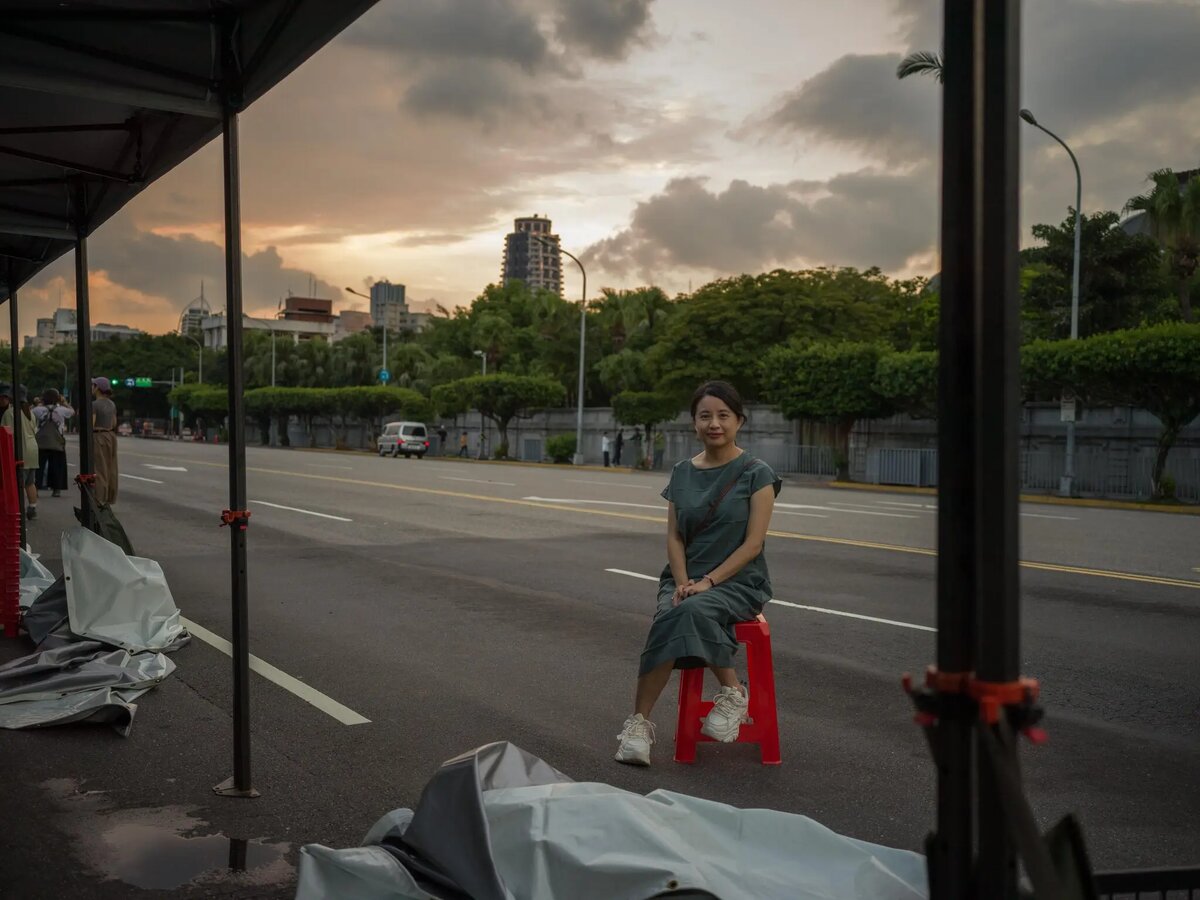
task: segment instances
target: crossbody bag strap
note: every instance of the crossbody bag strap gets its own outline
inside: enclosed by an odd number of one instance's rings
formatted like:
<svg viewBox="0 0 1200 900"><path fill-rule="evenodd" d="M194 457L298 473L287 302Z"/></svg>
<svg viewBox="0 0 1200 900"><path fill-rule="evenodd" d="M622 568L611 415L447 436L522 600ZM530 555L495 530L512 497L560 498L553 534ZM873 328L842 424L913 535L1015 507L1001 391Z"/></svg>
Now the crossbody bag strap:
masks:
<svg viewBox="0 0 1200 900"><path fill-rule="evenodd" d="M685 541L685 545L689 544L710 525L720 505L733 487L741 478L758 460L745 453L746 459L733 477L727 480L719 494L710 505L704 517Z"/></svg>

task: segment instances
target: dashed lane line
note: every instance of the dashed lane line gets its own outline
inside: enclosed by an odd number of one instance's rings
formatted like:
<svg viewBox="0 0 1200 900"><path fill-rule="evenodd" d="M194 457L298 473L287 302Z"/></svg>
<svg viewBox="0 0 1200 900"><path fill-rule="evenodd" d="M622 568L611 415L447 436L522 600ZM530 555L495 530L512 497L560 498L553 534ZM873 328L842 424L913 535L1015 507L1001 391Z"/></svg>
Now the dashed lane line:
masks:
<svg viewBox="0 0 1200 900"><path fill-rule="evenodd" d="M666 523L664 517L631 512L564 505L439 489L364 480L360 479L247 466L247 472L344 484L355 486L508 505L547 509L646 522L661 526ZM1028 569L1200 590L1200 581L1028 561L1021 561L1020 566ZM767 535L784 539L934 557L938 554L934 549L819 535L772 530ZM190 464L226 469L226 464L191 460ZM125 455L161 459L167 457L130 453Z"/></svg>
<svg viewBox="0 0 1200 900"><path fill-rule="evenodd" d="M818 607L790 602L772 598L770 602L772 604L818 613L888 625L926 632L936 632L936 628L922 625L844 611ZM658 582L658 578L640 573L614 568L606 568L606 572L623 575L643 580Z"/></svg>
<svg viewBox="0 0 1200 900"><path fill-rule="evenodd" d="M161 485L166 483L160 480L123 473L119 473L119 477L129 479Z"/></svg>
<svg viewBox="0 0 1200 900"><path fill-rule="evenodd" d="M249 654L249 668L268 680L345 725L369 724L370 720L312 687L254 655ZM181 621L191 635L212 646L222 653L232 658L232 643L185 617L181 617Z"/></svg>
<svg viewBox="0 0 1200 900"><path fill-rule="evenodd" d="M260 500L250 500L249 503L264 506L286 511L294 512L316 517L349 523L353 521L352 519L340 516L299 508L274 503Z"/></svg>

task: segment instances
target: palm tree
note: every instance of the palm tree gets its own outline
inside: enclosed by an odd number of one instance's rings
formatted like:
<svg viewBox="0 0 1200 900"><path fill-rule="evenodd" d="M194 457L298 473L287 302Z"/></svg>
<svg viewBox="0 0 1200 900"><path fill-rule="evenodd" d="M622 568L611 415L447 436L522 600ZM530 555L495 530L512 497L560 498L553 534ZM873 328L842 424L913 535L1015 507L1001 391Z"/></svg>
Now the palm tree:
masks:
<svg viewBox="0 0 1200 900"><path fill-rule="evenodd" d="M1132 198L1126 205L1126 211L1144 213L1150 233L1164 248L1164 265L1171 277L1176 280L1182 318L1189 323L1193 321L1190 297L1191 288L1200 267L1200 170L1176 173L1171 168L1164 168L1150 174L1148 178L1154 187L1145 194Z"/></svg>
<svg viewBox="0 0 1200 900"><path fill-rule="evenodd" d="M944 60L942 54L930 51L917 51L903 58L897 68L897 79L903 79L911 75L933 75L940 84L944 82Z"/></svg>

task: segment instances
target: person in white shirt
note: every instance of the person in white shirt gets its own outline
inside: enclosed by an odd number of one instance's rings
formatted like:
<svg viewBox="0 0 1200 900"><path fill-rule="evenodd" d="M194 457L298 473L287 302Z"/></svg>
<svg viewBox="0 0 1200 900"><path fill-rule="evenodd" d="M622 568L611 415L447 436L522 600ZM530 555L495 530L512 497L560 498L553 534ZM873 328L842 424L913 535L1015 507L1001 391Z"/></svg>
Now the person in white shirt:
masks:
<svg viewBox="0 0 1200 900"><path fill-rule="evenodd" d="M602 443L603 463L604 467L609 467L612 447L611 439L608 432L604 432L602 438Z"/></svg>

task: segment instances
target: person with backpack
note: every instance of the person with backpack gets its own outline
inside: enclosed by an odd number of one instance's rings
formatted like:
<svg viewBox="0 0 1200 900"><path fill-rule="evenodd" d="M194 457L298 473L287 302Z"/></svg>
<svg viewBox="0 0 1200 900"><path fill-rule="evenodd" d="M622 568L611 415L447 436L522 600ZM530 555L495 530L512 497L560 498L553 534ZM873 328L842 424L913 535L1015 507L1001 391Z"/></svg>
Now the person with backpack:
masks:
<svg viewBox="0 0 1200 900"><path fill-rule="evenodd" d="M438 449L438 456L445 456L447 452L447 444L448 432L444 424L438 426L437 433L436 431L439 440Z"/></svg>
<svg viewBox="0 0 1200 900"><path fill-rule="evenodd" d="M65 431L67 422L74 414L74 410L64 402L57 390L50 388L43 393L43 405L32 410L37 422L36 439L39 452L39 469L43 486L50 489L52 497L59 497L68 486Z"/></svg>
<svg viewBox="0 0 1200 900"><path fill-rule="evenodd" d="M765 539L781 481L768 465L737 446L735 437L746 419L743 404L735 388L725 382L711 381L701 386L692 397L691 412L695 430L704 448L700 454L676 464L662 496L668 501L667 564L660 576L657 609L642 653L634 701L634 712L623 724L615 760L627 764L648 766L656 732L649 717L674 668L710 668L721 685L701 732L720 742L733 742L747 717L748 697L732 665L737 648L734 625L754 619L773 595L764 552Z"/></svg>

